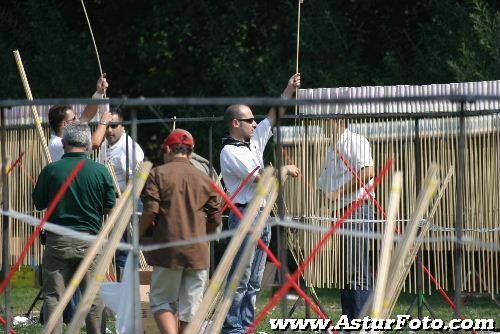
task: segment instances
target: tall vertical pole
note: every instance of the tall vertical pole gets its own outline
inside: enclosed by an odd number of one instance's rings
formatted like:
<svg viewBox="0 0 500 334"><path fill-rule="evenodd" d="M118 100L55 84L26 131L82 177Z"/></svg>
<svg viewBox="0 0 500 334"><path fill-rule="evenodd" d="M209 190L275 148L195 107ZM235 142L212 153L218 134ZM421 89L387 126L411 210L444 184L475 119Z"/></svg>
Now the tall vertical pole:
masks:
<svg viewBox="0 0 500 334"><path fill-rule="evenodd" d="M282 156L282 147L280 123L281 123L279 109L277 109L275 117L276 121L276 143L277 141L276 150L276 166L279 177L278 178L278 210L279 218L282 222L285 217L285 211L283 191L283 185L281 175L281 169L283 165ZM282 265L282 266L279 272L279 284L283 286L287 272L287 257L286 240L284 240L286 236L283 226L277 226L277 237L278 257ZM282 317L286 318L288 314L287 298L282 298Z"/></svg>
<svg viewBox="0 0 500 334"><path fill-rule="evenodd" d="M139 262L139 223L137 211L137 202L138 198L136 196L135 182L133 182L132 199L133 212L132 221L133 233L132 237L133 249L133 265L134 271L132 289L131 293L133 299L134 311L133 326L135 334L142 334L141 306L139 292L140 287L139 270L140 269ZM137 177L136 173L135 163L137 160L136 144L137 140L137 117L136 110L132 108L131 115L131 124L132 146L132 164L133 166L132 171L133 181Z"/></svg>
<svg viewBox="0 0 500 334"><path fill-rule="evenodd" d="M456 235L455 250L455 292L456 316L458 320L463 312L461 312L463 305L461 297L462 287L462 270L463 246L462 242L463 234L463 215L464 193L464 185L463 181L465 177L465 105L466 101L462 101L461 104L459 122L458 147L458 155L456 193L456 218L455 231Z"/></svg>
<svg viewBox="0 0 500 334"><path fill-rule="evenodd" d="M210 122L209 131L209 176L213 181L215 178L215 176L213 172L213 124L214 123ZM210 276L211 276L215 269L215 256L214 251L215 253L214 241L213 241L211 242L210 243Z"/></svg>
<svg viewBox="0 0 500 334"><path fill-rule="evenodd" d="M2 187L2 202L3 200L2 208L5 212L9 210L10 202L9 180L7 174L7 169L6 138L5 115L5 108L0 108L1 116L0 114L1 130L1 158L2 162L1 175L3 184ZM5 281L10 270L10 242L9 238L10 234L10 220L9 216L3 215L2 234L2 269L3 275L2 280ZM11 287L8 283L4 293L5 317L6 322L5 329L5 333L10 333L12 326L11 301Z"/></svg>
<svg viewBox="0 0 500 334"><path fill-rule="evenodd" d="M415 184L417 191L420 191L421 185L421 180L422 174L420 162L422 158L421 151L421 145L419 131L419 119L416 117L415 122L414 134L415 133L414 139L415 166ZM423 254L421 250L417 256L417 294L417 310L418 318L421 319L423 318L423 285L422 260L421 256Z"/></svg>

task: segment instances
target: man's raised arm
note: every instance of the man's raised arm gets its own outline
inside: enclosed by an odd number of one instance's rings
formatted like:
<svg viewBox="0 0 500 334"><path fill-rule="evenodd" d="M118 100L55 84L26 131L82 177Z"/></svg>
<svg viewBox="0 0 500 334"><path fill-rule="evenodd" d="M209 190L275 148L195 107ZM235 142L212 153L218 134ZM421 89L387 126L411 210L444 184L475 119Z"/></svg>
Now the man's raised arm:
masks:
<svg viewBox="0 0 500 334"><path fill-rule="evenodd" d="M103 99L107 89L109 85L105 77L106 75L107 74L103 74L98 80L96 86L96 91L92 97L92 98L97 99ZM80 118L81 123L82 122L90 122L97 112L98 110L98 105L91 104L86 106Z"/></svg>
<svg viewBox="0 0 500 334"><path fill-rule="evenodd" d="M301 84L301 77L300 73L295 73L289 80L287 86L281 95L282 99L287 99L291 98L294 94L297 88L299 88ZM269 112L267 117L268 117L272 125L276 124L275 123L275 114L276 110L275 108L271 108ZM280 115L280 117L284 115L286 108L278 108Z"/></svg>

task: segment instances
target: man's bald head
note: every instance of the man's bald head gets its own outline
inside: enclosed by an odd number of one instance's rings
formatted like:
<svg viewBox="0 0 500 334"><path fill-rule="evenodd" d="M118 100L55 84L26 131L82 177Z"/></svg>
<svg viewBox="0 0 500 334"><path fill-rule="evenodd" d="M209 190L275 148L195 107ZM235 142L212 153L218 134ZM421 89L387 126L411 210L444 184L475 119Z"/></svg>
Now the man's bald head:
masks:
<svg viewBox="0 0 500 334"><path fill-rule="evenodd" d="M249 111L251 112L250 108L248 106L240 104L234 104L236 105L231 105L225 110L224 117L224 122L231 130L232 124L232 120L237 119L245 118L245 117Z"/></svg>

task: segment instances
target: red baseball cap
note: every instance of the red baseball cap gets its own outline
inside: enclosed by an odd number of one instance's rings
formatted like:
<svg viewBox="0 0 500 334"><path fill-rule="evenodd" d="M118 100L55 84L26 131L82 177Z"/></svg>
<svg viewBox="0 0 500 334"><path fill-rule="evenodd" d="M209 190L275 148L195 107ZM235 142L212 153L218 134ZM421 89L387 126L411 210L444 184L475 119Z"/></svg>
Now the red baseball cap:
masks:
<svg viewBox="0 0 500 334"><path fill-rule="evenodd" d="M170 133L164 141L162 146L164 150L165 150L167 146L170 147L176 144L180 144L184 145L189 146L194 149L194 140L192 136L188 131L181 129L175 129Z"/></svg>

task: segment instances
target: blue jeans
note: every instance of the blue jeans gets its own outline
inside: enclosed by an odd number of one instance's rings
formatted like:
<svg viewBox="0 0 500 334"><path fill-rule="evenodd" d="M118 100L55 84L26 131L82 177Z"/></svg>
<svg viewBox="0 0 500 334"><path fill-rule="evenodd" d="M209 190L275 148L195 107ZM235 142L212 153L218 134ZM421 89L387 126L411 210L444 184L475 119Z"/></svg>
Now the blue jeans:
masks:
<svg viewBox="0 0 500 334"><path fill-rule="evenodd" d="M347 274L347 283L341 291L341 296L342 314L346 315L350 320L359 317L363 307L367 301L372 291L372 280L370 260L370 239L350 237L345 236L343 243L343 260L344 270ZM365 203L350 217L354 220L360 220L360 222L346 222L342 225L344 229L358 232L368 233L373 231L373 222L366 222L362 220L374 220L374 211L371 205Z"/></svg>
<svg viewBox="0 0 500 334"><path fill-rule="evenodd" d="M256 295L260 291L262 279L265 267L267 254L258 246L256 246L235 293L233 301L225 320L221 333L229 334L244 333L249 326L253 323L255 316ZM230 280L242 255L243 250L248 239L247 235L235 257L228 276L228 281ZM240 221L231 211L228 222L229 229L234 229L238 227ZM268 246L271 238L271 230L270 226L265 226L261 238ZM257 222L258 214L254 222Z"/></svg>

